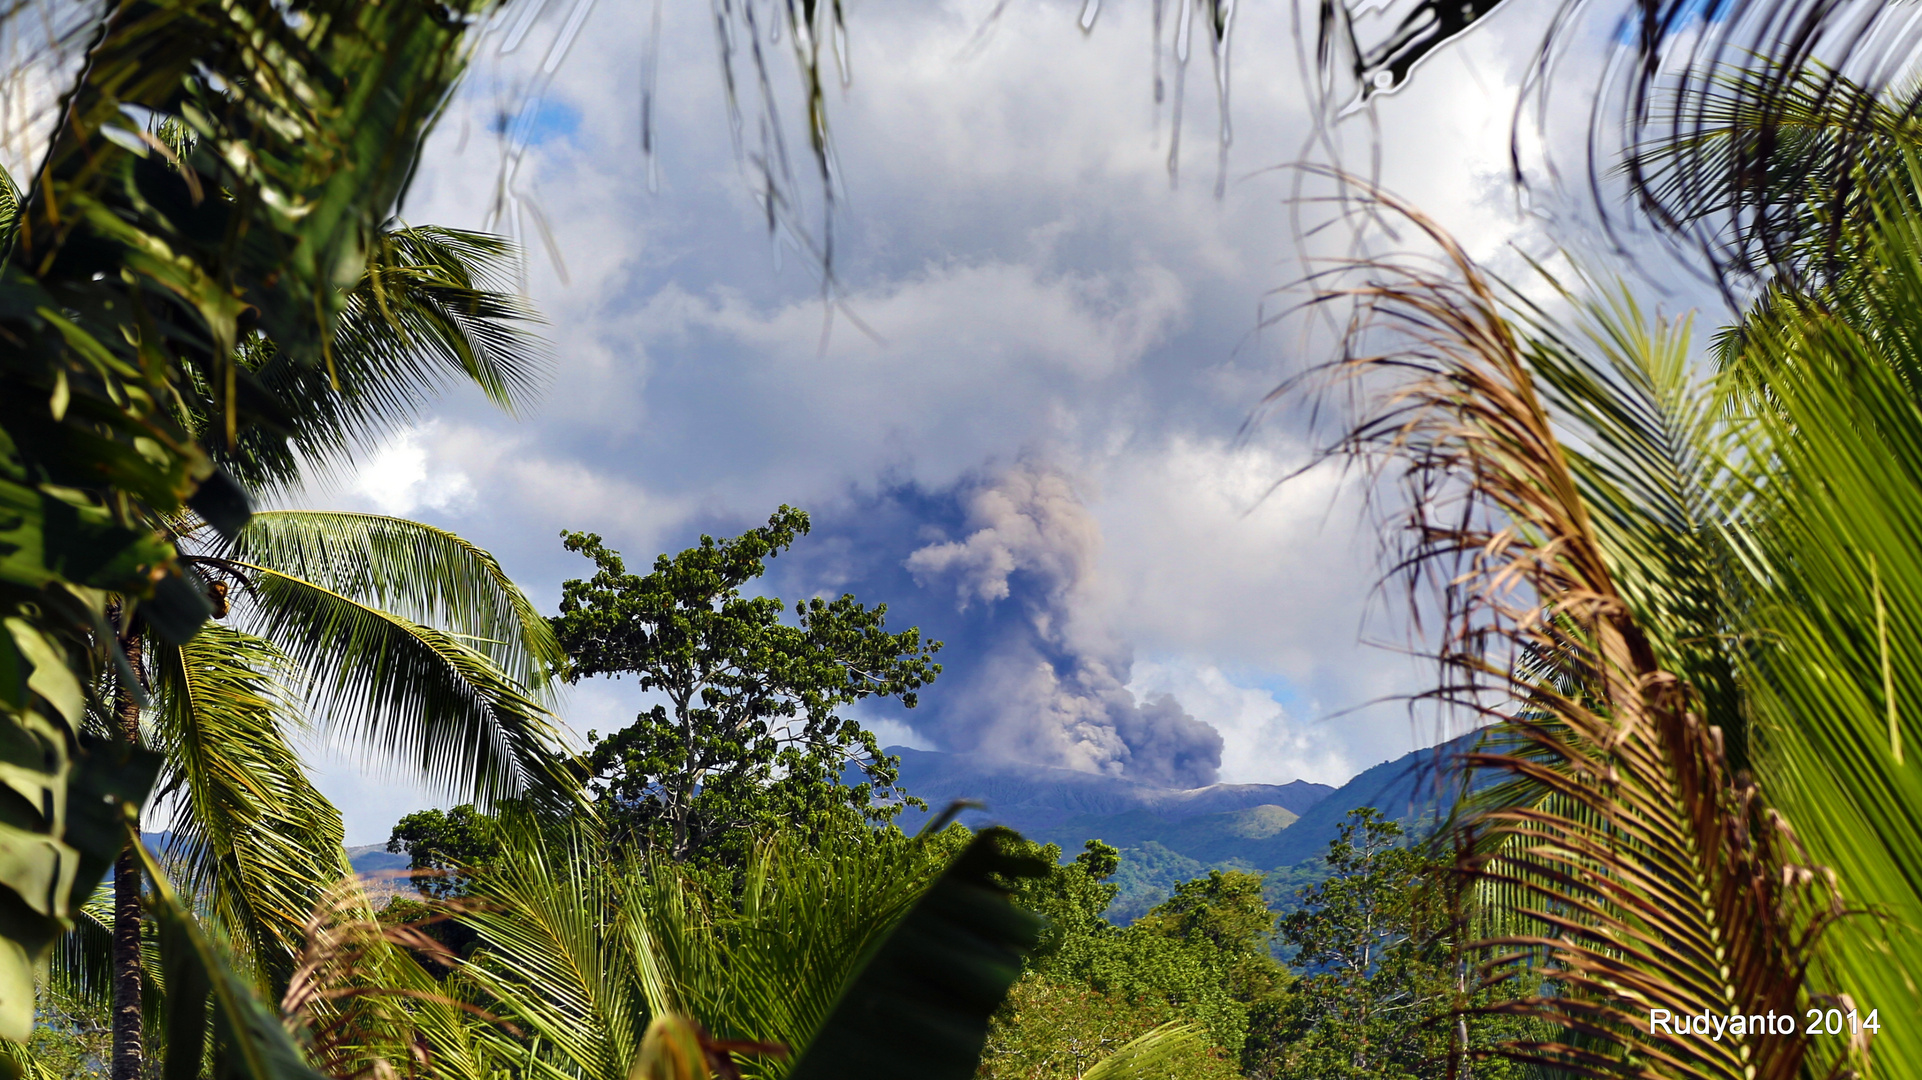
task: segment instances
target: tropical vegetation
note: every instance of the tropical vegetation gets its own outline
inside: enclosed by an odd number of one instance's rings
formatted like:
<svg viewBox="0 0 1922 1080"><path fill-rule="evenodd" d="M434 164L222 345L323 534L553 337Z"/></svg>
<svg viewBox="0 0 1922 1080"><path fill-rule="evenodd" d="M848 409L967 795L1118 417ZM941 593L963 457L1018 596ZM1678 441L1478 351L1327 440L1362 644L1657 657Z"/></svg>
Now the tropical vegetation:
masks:
<svg viewBox="0 0 1922 1080"><path fill-rule="evenodd" d="M912 1075L934 1077L1566 1075L1779 1078L1922 1074L1922 996L1906 967L1922 950L1922 711L1922 413L1914 321L1922 307L1922 147L1884 45L1820 49L1836 5L1649 0L1622 26L1628 154L1598 166L1659 229L1696 245L1736 305L1709 353L1605 280L1498 282L1417 210L1375 193L1366 221L1398 215L1440 260L1354 259L1313 280L1318 305L1350 307L1338 359L1317 372L1365 404L1331 452L1365 466L1412 606L1439 615L1437 699L1480 728L1456 812L1419 851L1370 814L1357 816L1278 934L1256 878L1223 872L1190 882L1129 927L1107 922L1115 852L1093 840L1072 863L1000 831L892 830L893 778L871 735L838 710L870 697L912 698L937 673L932 646L851 598L786 607L742 590L808 523L788 508L746 537L702 545L634 576L598 536L567 536L597 567L548 623L481 550L445 532L389 518L253 510L253 503L412 413L443 378L469 379L507 405L528 385L520 306L470 272L503 251L490 239L397 227L391 218L487 4L167 1L39 8L48 53L82 53L27 191L0 183L6 261L0 269L0 852L0 1034L17 1069L139 1076L148 1049L168 1080L382 1075L627 1077ZM287 736L298 717L385 753L501 815L484 843L409 849L455 882L435 902L378 918L342 872L337 817L313 789ZM552 738L539 688L549 679L626 672L671 700L594 746L588 794ZM828 176L818 45L843 29L840 5L807 4L785 16L807 77L811 147ZM1654 1014L1792 1018L1717 1040L1651 1023ZM176 837L158 856L138 841L141 809L157 795ZM1232 6L1206 5L1224 48ZM118 858L112 901L95 888Z"/></svg>
<svg viewBox="0 0 1922 1080"><path fill-rule="evenodd" d="M383 234L412 169L414 151L462 66L463 12L401 3L306 6L185 3L110 9L66 8L38 23L46 57L85 52L28 191L18 195L5 272L4 416L5 558L4 726L19 772L10 786L7 953L0 965L0 1029L15 1039L28 1034L35 969L77 917L108 864L125 847L164 758L139 746L139 709L158 691L141 684L146 638L177 652L161 657L182 804L206 814L189 833L213 876L244 879L248 857L287 858L268 835L227 829L254 813L244 799L226 807L209 787L241 778L188 774L212 758L292 775L271 734L261 639L199 630L223 599L180 542L203 532L240 544L251 512L244 483L286 478L289 460L351 443L367 417L415 402L437 359L426 349L411 363L354 344L352 334L401 278L428 277L409 251L430 239ZM196 1072L204 1050L194 1027L214 1015L220 1059L256 1077L308 1068L164 880L155 880L151 898L160 967L176 992L164 1003L175 1072ZM121 1030L139 1013L138 921L120 920ZM126 912L139 876L160 870L135 844L116 875ZM306 812L304 780L246 794ZM117 1075L139 1069L139 1043L120 1037L113 1050ZM247 726L251 745L203 739L218 724ZM210 691L226 710L189 708ZM454 357L487 367L485 350ZM105 739L92 718L113 718Z"/></svg>
<svg viewBox="0 0 1922 1080"><path fill-rule="evenodd" d="M666 851L676 861L731 851L735 861L756 836L782 826L813 832L888 819L904 805L894 787L899 762L883 754L873 735L842 711L862 700L896 698L909 709L941 670L932 659L942 643L922 642L918 628L887 632L885 603L868 609L851 595L796 604L794 626L780 621L786 605L777 597L742 595L742 589L811 527L806 513L782 505L763 526L720 542L709 536L672 558L663 553L646 576L628 573L621 557L594 534L563 533L567 548L595 560L595 577L566 582L552 633L568 654L564 678L636 674L640 688L666 698L620 731L588 738L597 810L629 845ZM850 767L862 776L857 784L842 783Z"/></svg>
<svg viewBox="0 0 1922 1080"><path fill-rule="evenodd" d="M313 788L291 740L300 731L415 762L429 782L484 798L558 792L571 786L540 691L561 654L545 624L489 554L444 531L400 519L353 514L277 511L257 514L229 541L192 516L163 523L184 564L207 593L216 622L178 645L108 601L130 678L117 673L106 680L114 714L89 717L92 733L161 755L154 809L169 825L162 854L264 989L285 982L301 928L329 883L343 875L339 813ZM402 418L448 377L472 380L506 406L526 391L540 350L521 325L532 316L514 297L491 290L507 250L494 238L440 229L384 229L367 272L353 287L334 344L337 367L350 371L353 396L332 394L285 364L273 342L257 332L241 341L241 371L336 416L290 435L250 438L216 456L250 493L294 483L293 459L322 463ZM85 908L77 945L59 954L67 979L84 994L112 990L115 1072L136 1074L144 1045L138 865L130 848L116 862L111 925L95 933ZM190 152L193 137L177 128L161 130L174 153ZM184 413L204 431L212 413L204 401ZM146 698L153 722L142 725L140 698Z"/></svg>

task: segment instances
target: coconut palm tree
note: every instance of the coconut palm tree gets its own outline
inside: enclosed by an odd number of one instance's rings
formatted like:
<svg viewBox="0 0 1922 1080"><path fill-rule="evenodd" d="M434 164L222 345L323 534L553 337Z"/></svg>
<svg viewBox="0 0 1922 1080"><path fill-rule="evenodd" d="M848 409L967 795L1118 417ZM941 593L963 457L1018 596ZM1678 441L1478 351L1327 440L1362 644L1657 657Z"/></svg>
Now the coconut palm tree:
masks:
<svg viewBox="0 0 1922 1080"><path fill-rule="evenodd" d="M218 482L187 518L178 503L120 504L163 542L199 537L200 553L171 556L174 588L140 603L141 589L110 590L106 614L121 655L99 686L99 735L136 747L143 698L158 697L154 733L165 751L162 798L178 812L175 852L229 934L270 970L285 969L288 930L299 926L321 884L340 874L338 814L309 785L284 731L295 699L278 683L293 676L310 692L326 665L308 653L300 670L268 639L229 629L191 638L191 623L206 614L208 575L179 569L224 566L217 589L244 584L236 603L256 620L270 595L280 610L338 624L343 616L316 601L317 568L248 567L208 548L215 522L231 535L246 511L245 495L294 483L299 465L322 464L407 418L449 377L472 381L509 409L535 386L543 357L523 326L532 313L499 286L510 253L503 241L474 233L388 226L369 236L367 268L353 288L319 297L317 325L217 317L210 366L150 370L173 378L141 423L176 435L157 444L179 446ZM440 632L387 611L387 627L436 657L428 661L388 642L386 666L363 663L330 688L342 703L356 689L373 725L359 733L398 749L410 738L433 743L431 777L468 795L515 791L531 770L551 775L553 748L543 709L527 688L541 684L540 662L512 655L530 646L544 660L545 629L522 598L508 623L494 618L506 609L455 603L416 612L476 641L509 641L507 650L435 636ZM223 130L208 115L154 109L144 130L105 133L136 144L150 197L171 183L193 210L207 199L199 181ZM433 561L416 538L411 565L394 543L362 545L359 556L392 560L374 571L374 590L333 581L335 607L361 605L397 573L439 572L413 591L470 600L489 589L511 589L490 557L454 539L455 557ZM115 1074L130 1077L140 1069L139 868L130 848L122 852L116 874ZM4 232L10 243L22 219L8 180ZM183 208L160 199L159 217L178 229ZM334 639L349 651L366 644L365 630ZM337 523L330 529L337 554L351 554ZM483 583L453 581L461 572L493 576ZM380 698L419 697L411 711ZM56 369L54 398L72 381ZM451 695L471 698L466 712L450 706ZM485 713L482 728L453 729ZM512 675L494 663L496 655L516 665ZM272 531L284 543L289 530L283 520ZM326 520L302 521L328 535ZM279 272L262 270L271 292Z"/></svg>
<svg viewBox="0 0 1922 1080"><path fill-rule="evenodd" d="M174 528L173 542L216 599L216 616L233 622L177 645L150 633L122 634L122 645L143 691L156 699L153 747L162 753L159 800L172 822L167 854L230 941L242 942L263 988L277 991L289 975L297 935L326 886L344 874L339 814L310 784L288 734L318 724L325 739L412 762L420 777L461 798L553 796L572 783L541 691L561 654L545 622L490 555L444 530L385 516L284 512L257 515L231 540L196 522ZM537 383L541 349L523 328L532 312L496 287L511 251L496 238L450 230L403 228L382 232L373 263L352 292L333 342L332 376L298 365L258 333L245 342L244 370L278 396L308 401L309 409L291 431L256 430L216 457L249 489L283 487L404 419L447 379L469 380L510 409ZM141 1044L139 870L130 850L116 867L114 1024L120 1071L135 1071ZM139 714L129 682L114 694L119 735L140 742ZM213 402L184 396L180 409L187 426L207 434Z"/></svg>
<svg viewBox="0 0 1922 1080"><path fill-rule="evenodd" d="M1913 387L1922 293L1922 220L1912 206L1922 166L1901 153L1902 171L1851 222L1851 254L1866 261L1842 274L1786 280L1725 336L1716 367L1690 352L1686 325L1646 319L1626 293L1563 294L1580 318L1572 330L1486 276L1435 226L1389 200L1447 256L1448 276L1416 264L1380 263L1323 301L1356 300L1364 309L1347 357L1326 373L1371 381L1374 406L1339 446L1406 493L1389 555L1418 597L1433 597L1444 615L1437 697L1490 727L1464 764L1509 777L1465 800L1452 833L1489 976L1512 990L1505 1008L1553 1022L1562 1034L1505 1048L1508 1055L1580 1076L1791 1077L1854 1066L1906 1076L1922 1063L1911 1020L1922 1008L1903 959L1922 952L1922 780L1913 766L1922 660L1912 615L1922 581L1912 539L1922 520L1922 404ZM1717 1040L1650 1026L1655 1009L1669 1015L1776 1015L1792 1026Z"/></svg>
<svg viewBox="0 0 1922 1080"><path fill-rule="evenodd" d="M488 554L445 530L396 518L347 513L279 511L257 514L232 542L180 536L189 564L209 576L227 600L213 623L181 645L144 633L134 654L148 673L152 704L143 742L162 759L155 808L169 824L161 855L208 921L232 944L259 991L276 997L287 989L311 914L331 886L347 874L339 812L312 784L294 739L301 733L395 763L444 792L484 803L511 798L556 805L578 785L543 699L547 672L561 656L546 622ZM62 979L95 1001L111 995L116 1037L142 1047L141 1004L122 984L141 985L140 910L136 871L116 880L116 893L134 892L134 904L117 903L105 924L76 944L110 949L110 962L82 946L61 952Z"/></svg>
<svg viewBox="0 0 1922 1080"><path fill-rule="evenodd" d="M158 4L17 9L0 22L11 56L31 55L73 75L21 206L20 228L0 288L0 497L6 501L0 605L10 631L0 643L0 724L11 745L31 750L10 788L20 803L1 828L17 857L5 877L9 947L0 961L0 1034L22 1038L31 1022L33 966L63 933L128 834L126 809L142 802L159 762L131 747L99 743L86 729L88 714L107 715L116 686L136 705L144 693L121 645L135 627L183 647L212 611L210 598L171 540L174 522L190 510L222 535L236 536L250 512L244 489L219 467L197 433L231 457L256 425L296 431L310 404L283 398L247 364L245 342L258 331L292 364L329 374L329 386L351 395L332 342L351 290L407 185L418 144L462 69L465 23L486 5L165 1ZM251 1011L191 920L161 904L163 952L219 992L179 1006L219 1011L227 1043L259 1077L298 1057ZM153 134L165 122L192 129L192 145L176 148ZM108 597L120 597L115 626L107 621Z"/></svg>
<svg viewBox="0 0 1922 1080"><path fill-rule="evenodd" d="M488 553L439 528L397 518L336 512L278 511L258 513L234 541L189 558L230 586L231 611L183 647L153 641L146 652L155 677L154 745L165 758L156 804L171 820L167 852L183 870L182 884L206 905L231 940L248 942L256 959L282 975L301 928L326 886L343 874L339 812L312 790L288 737L304 730L343 749L392 759L400 768L450 795L487 804L505 798L563 801L575 781L544 698L547 669L561 658L548 625Z"/></svg>

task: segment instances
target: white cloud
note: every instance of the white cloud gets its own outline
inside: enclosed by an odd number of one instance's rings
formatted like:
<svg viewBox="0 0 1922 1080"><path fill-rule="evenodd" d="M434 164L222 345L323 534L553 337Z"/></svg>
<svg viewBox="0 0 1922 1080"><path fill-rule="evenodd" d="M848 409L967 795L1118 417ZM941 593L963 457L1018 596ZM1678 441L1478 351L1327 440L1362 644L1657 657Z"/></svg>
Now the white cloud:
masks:
<svg viewBox="0 0 1922 1080"><path fill-rule="evenodd" d="M866 727L875 735L880 746L884 748L893 747L904 747L923 750L934 749L934 743L905 723L892 718L880 718L866 722Z"/></svg>
<svg viewBox="0 0 1922 1080"><path fill-rule="evenodd" d="M1351 748L1338 738L1330 738L1327 724L1296 719L1268 688L1239 685L1217 664L1173 660L1136 660L1130 690L1142 698L1157 693L1173 693L1196 718L1213 726L1223 738L1221 783L1282 783L1303 780L1337 786L1379 758L1392 757L1413 748L1413 743L1375 743L1369 747Z"/></svg>
<svg viewBox="0 0 1922 1080"><path fill-rule="evenodd" d="M1336 649L1357 642L1363 635L1379 542L1365 524L1358 490L1337 462L1322 463L1295 475L1310 458L1307 448L1281 435L1261 443L1238 444L1225 436L1203 437L1176 434L1109 463L1103 474L1104 497L1095 504L1112 552L1110 574L1127 585L1114 599L1113 624L1149 650L1210 650L1225 663L1263 668L1304 679Z"/></svg>
<svg viewBox="0 0 1922 1080"><path fill-rule="evenodd" d="M689 479L725 472L731 494L747 507L797 497L825 497L852 479L895 468L930 484L945 485L992 456L1011 456L1027 443L1084 438L1089 409L1128 395L1146 353L1166 340L1186 317L1185 292L1173 273L1149 263L1102 274L1052 273L1025 264L939 264L850 296L846 304L874 334L869 337L839 315L823 343L827 312L816 297L765 308L726 290L696 297L671 284L653 297L640 319L649 354L675 371L657 376L639 395L676 443L668 452L687 463ZM696 383L682 371L688 363L703 365Z"/></svg>
<svg viewBox="0 0 1922 1080"><path fill-rule="evenodd" d="M1344 711L1418 686L1424 674L1393 654L1361 644L1377 548L1339 474L1320 468L1271 493L1273 482L1305 461L1304 444L1287 416L1237 443L1236 428L1263 393L1318 354L1292 323L1252 336L1259 307L1302 269L1287 171L1311 132L1287 5L1242 5L1234 77L1236 135L1225 198L1213 198L1215 108L1205 58L1190 67L1182 186L1169 190L1167 116L1155 127L1146 5L1109 5L1093 35L1075 28L1079 0L1008 6L982 49L963 55L993 0L852 7L853 85L830 103L846 190L837 269L849 309L876 331L875 341L838 314L824 348L821 291L791 256L780 271L733 156L705 7L667 4L659 115L660 193L650 194L638 144L638 64L646 5L599 5L550 93L581 116L578 131L533 149L516 182L538 199L570 275L565 287L544 252L530 253L530 288L549 321L559 367L549 401L523 423L502 418L465 394L370 460L339 496L347 502L445 518L501 557L539 599L584 567L554 540L562 527L599 530L634 560L687 541L694 522L758 520L780 501L822 504L885 483L941 489L1030 460L1072 472L1101 534L1086 588L1066 610L1139 656L1128 689L1137 699L1165 690L1223 735L1225 777L1334 779L1407 747L1414 733L1399 706ZM1378 105L1383 180L1490 256L1539 229L1504 199L1508 124L1533 29L1507 14L1425 63L1412 86ZM476 226L490 201L498 157L483 131L538 52L482 63L474 86L429 148L409 220ZM997 601L996 548L968 532L935 543L981 604ZM581 688L575 727L615 724L626 705ZM1354 122L1335 135L1346 163L1366 167L1376 129Z"/></svg>
<svg viewBox="0 0 1922 1080"><path fill-rule="evenodd" d="M429 470L429 452L423 441L438 433L438 425L431 424L424 428L406 431L393 439L356 470L346 485L347 493L365 498L382 514L406 517L422 509L445 513L459 513L471 505L475 495L473 485L466 473L456 468Z"/></svg>

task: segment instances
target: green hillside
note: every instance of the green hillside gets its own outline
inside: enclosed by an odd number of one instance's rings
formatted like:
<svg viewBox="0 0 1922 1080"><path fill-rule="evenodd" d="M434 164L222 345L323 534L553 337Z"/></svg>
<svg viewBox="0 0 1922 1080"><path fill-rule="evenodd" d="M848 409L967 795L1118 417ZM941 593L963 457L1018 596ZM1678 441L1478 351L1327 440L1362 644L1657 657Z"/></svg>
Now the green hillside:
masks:
<svg viewBox="0 0 1922 1080"><path fill-rule="evenodd" d="M1118 813L1086 813L1028 830L1035 838L1060 845L1065 858L1074 856L1088 839L1101 839L1121 850L1122 862L1114 881L1121 888L1107 916L1118 923L1130 922L1168 897L1177 883L1205 874L1211 869L1235 869L1267 873L1267 897L1276 910L1291 910L1296 891L1327 877L1322 858L1350 810L1372 805L1414 832L1423 832L1453 791L1448 761L1473 735L1438 747L1420 750L1363 771L1333 793L1320 797L1300 813L1272 804L1178 818L1159 808L1141 808Z"/></svg>

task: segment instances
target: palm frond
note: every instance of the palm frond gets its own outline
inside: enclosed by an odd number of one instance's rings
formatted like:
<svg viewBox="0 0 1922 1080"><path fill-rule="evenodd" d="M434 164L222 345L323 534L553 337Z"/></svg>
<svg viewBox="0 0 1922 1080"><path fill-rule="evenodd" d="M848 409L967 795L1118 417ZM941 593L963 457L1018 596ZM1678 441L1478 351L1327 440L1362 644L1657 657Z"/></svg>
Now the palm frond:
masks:
<svg viewBox="0 0 1922 1080"><path fill-rule="evenodd" d="M821 1080L849 1075L896 1075L911 1071L924 1080L968 1080L978 1068L991 1017L1019 975L1025 956L1039 940L1040 919L1010 903L1006 881L1047 872L1044 863L1013 853L1008 830L991 828L976 836L863 959L828 1016L787 1076L794 1080Z"/></svg>
<svg viewBox="0 0 1922 1080"><path fill-rule="evenodd" d="M1079 1080L1149 1080L1169 1074L1179 1060L1207 1048L1207 1032L1191 1022L1173 1021L1161 1025L1124 1044L1086 1070Z"/></svg>
<svg viewBox="0 0 1922 1080"><path fill-rule="evenodd" d="M529 407L543 390L551 361L545 343L530 329L540 321L530 304L513 290L511 268L518 255L507 240L483 233L427 226L382 230L369 252L365 273L347 293L331 342L332 365L316 366L258 336L243 342L242 353L254 381L277 399L302 403L277 429L248 431L231 451L204 431L218 414L211 398L189 406L218 460L253 490L270 490L295 483L304 471L325 465L412 421L451 384L471 383L503 410L514 413Z"/></svg>
<svg viewBox="0 0 1922 1080"><path fill-rule="evenodd" d="M484 653L453 635L352 598L318 583L264 565L237 560L233 564L253 580L236 610L241 624L275 644L290 660L295 689L306 698L323 733L370 754L386 755L444 792L488 804L503 798L572 799L578 785L551 713Z"/></svg>
<svg viewBox="0 0 1922 1080"><path fill-rule="evenodd" d="M287 1031L230 969L224 955L173 890L161 863L129 833L150 884L157 950L155 967L168 990L163 999L164 1055L159 1066L162 1080L193 1080L207 1074L218 1080L326 1080L306 1063Z"/></svg>
<svg viewBox="0 0 1922 1080"><path fill-rule="evenodd" d="M574 831L566 844L556 844L521 825L505 854L476 884L473 908L460 916L488 943L484 953L463 969L500 1014L536 1038L537 1051L523 1055L526 1074L569 1080L624 1080L638 1055L647 1018L663 1004L658 997L665 985L658 975L651 982L643 977L643 965L656 963L646 932L660 933L658 925L642 930L628 921L637 912L622 903L623 877L601 864L601 847L592 829ZM679 890L668 890L663 911L690 918Z"/></svg>
<svg viewBox="0 0 1922 1080"><path fill-rule="evenodd" d="M1524 85L1522 111L1533 113L1545 142L1579 147L1587 159L1568 171L1552 159L1540 173L1524 168L1519 126L1511 148L1518 185L1585 173L1587 192L1611 234L1648 222L1721 285L1733 305L1760 281L1826 270L1836 236L1826 231L1839 217L1819 218L1793 205L1797 184L1839 211L1852 204L1856 168L1871 165L1888 149L1889 121L1916 102L1907 91L1922 30L1900 5L1839 3L1817 0L1558 0ZM1567 139L1564 124L1585 113L1587 139ZM1600 64L1566 65L1571 55L1593 55L1599 47L1607 58ZM1894 108L1877 112L1866 104L1880 99ZM1625 209L1644 220L1626 221ZM1579 105L1563 95L1573 88Z"/></svg>
<svg viewBox="0 0 1922 1080"><path fill-rule="evenodd" d="M185 875L181 881L228 940L244 945L249 958L272 984L284 981L304 922L327 886L348 875L340 813L314 786L288 736L301 722L280 681L288 661L269 641L214 623L181 647L155 643L152 655L159 708L153 726L153 747L165 756L156 805L172 820L163 858Z"/></svg>
<svg viewBox="0 0 1922 1080"><path fill-rule="evenodd" d="M152 770L133 755L88 751L79 736L82 688L118 656L102 616L109 592L169 642L186 642L212 613L203 590L161 530L188 506L227 533L246 521L247 497L194 439L201 431L229 450L252 425L296 426L303 402L277 399L237 359L238 342L259 331L300 364L327 369L343 270L356 267L406 189L421 141L465 67L467 28L489 5L388 0L180 0L136 5L22 3L0 13L0 36L39 35L85 61L34 70L32 98L59 103L47 148L32 176L0 295L0 440L9 448L0 467L6 558L0 610L15 627L0 646L9 678L0 681L0 735L39 764L16 766L20 791L38 769L42 788L0 829L20 871L1 885L11 897L0 966L0 1032L23 1038L30 1024L32 964L45 954L121 844L118 797L141 799ZM148 125L184 125L195 133L188 155L155 143ZM217 1078L251 1069L264 1080L274 1061L222 1061ZM57 70L73 80L50 93L35 80ZM38 687L61 690L42 702L23 683L30 669ZM203 404L204 425L179 413L190 398ZM58 890L24 883L61 877Z"/></svg>
<svg viewBox="0 0 1922 1080"><path fill-rule="evenodd" d="M52 992L96 1008L110 1008L112 974L111 953L112 892L110 884L96 889L92 897L73 914L74 929L62 938L53 953L48 973L48 987Z"/></svg>
<svg viewBox="0 0 1922 1080"><path fill-rule="evenodd" d="M918 845L889 845L867 838L830 837L813 847L787 837L760 844L745 870L739 910L718 912L714 920L714 957L704 962L697 956L682 958L675 970L685 1008L721 1038L770 1041L801 1049L814 1041L861 964L927 890L939 867ZM790 1062L763 1059L755 1064L762 1076L784 1076Z"/></svg>
<svg viewBox="0 0 1922 1080"><path fill-rule="evenodd" d="M1836 868L1846 899L1873 914L1840 927L1824 947L1834 983L1865 1011L1878 1008L1884 1021L1873 1045L1877 1066L1899 1075L1922 1069L1922 998L1905 960L1922 952L1922 772L1911 758L1922 748L1922 567L1916 541L1922 525L1922 395L1916 381L1922 295L1922 222L1907 215L1879 219L1867 252L1877 270L1845 290L1800 307L1778 306L1748 321L1737 365L1761 403L1751 437L1768 451L1772 469L1759 493L1750 572L1758 583L1745 657L1756 728L1758 766L1815 860Z"/></svg>
<svg viewBox="0 0 1922 1080"><path fill-rule="evenodd" d="M1741 417L1731 416L1727 378L1704 378L1690 353L1688 321L1651 323L1624 285L1604 290L1589 284L1594 300L1563 293L1583 316L1575 333L1532 309L1524 322L1529 368L1536 377L1614 582L1663 666L1687 682L1723 732L1726 753L1735 769L1748 767L1746 710L1736 683L1733 626L1746 600L1732 531L1743 516L1756 469L1766 466L1766 453L1748 454L1739 434Z"/></svg>
<svg viewBox="0 0 1922 1080"><path fill-rule="evenodd" d="M258 512L223 554L313 583L354 600L442 630L468 644L525 687L544 692L564 655L547 621L489 553L452 532L402 518L356 513L309 511Z"/></svg>
<svg viewBox="0 0 1922 1080"><path fill-rule="evenodd" d="M1437 595L1445 618L1438 655L1445 672L1435 696L1491 721L1527 752L1484 748L1464 756L1470 768L1507 771L1538 793L1467 818L1459 869L1471 879L1506 885L1528 903L1521 913L1539 929L1482 943L1505 954L1489 973L1496 983L1512 979L1512 998L1498 1010L1550 1021L1565 1033L1504 1046L1503 1055L1580 1075L1636 1075L1638 1069L1691 1077L1794 1077L1845 1050L1801 1034L1764 1034L1714 1041L1650 1029L1651 1009L1680 1014L1794 1013L1805 1000L1816 938L1841 911L1825 874L1804 864L1783 819L1749 777L1731 771L1724 749L1725 716L1703 715L1704 698L1665 659L1634 601L1617 579L1618 559L1638 549L1609 544L1589 494L1628 495L1623 472L1578 466L1539 390L1533 345L1487 280L1446 234L1406 207L1383 199L1439 247L1456 280L1404 265L1373 264L1365 280L1339 294L1360 306L1351 346L1373 331L1393 334L1391 348L1354 352L1331 369L1336 378L1392 380L1340 449L1401 486L1406 498L1398 560L1415 595ZM1612 464L1674 461L1642 444L1647 425ZM1657 484L1635 495L1686 508ZM1675 604L1651 606L1673 619Z"/></svg>
<svg viewBox="0 0 1922 1080"><path fill-rule="evenodd" d="M463 377L509 413L528 406L544 386L548 363L544 345L528 328L540 320L527 301L514 291L514 266L519 256L509 241L495 235L433 226L384 230L370 258L368 272L352 292L335 332L335 348L390 384L376 388L364 382L357 397L372 399L370 419L391 421L418 407L426 393L435 388L434 368L440 369L439 381Z"/></svg>
<svg viewBox="0 0 1922 1080"><path fill-rule="evenodd" d="M1922 147L1922 86L1875 91L1816 61L1793 70L1762 60L1686 87L1661 112L1676 134L1632 152L1622 169L1639 178L1642 198L1650 213L1673 228L1717 230L1718 256L1731 270L1757 277L1780 271L1786 284L1815 285L1856 266L1863 232L1889 198L1913 208L1917 191L1902 187L1905 157Z"/></svg>

